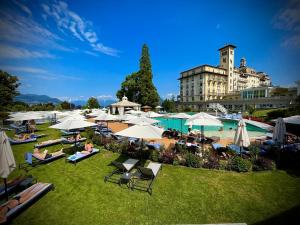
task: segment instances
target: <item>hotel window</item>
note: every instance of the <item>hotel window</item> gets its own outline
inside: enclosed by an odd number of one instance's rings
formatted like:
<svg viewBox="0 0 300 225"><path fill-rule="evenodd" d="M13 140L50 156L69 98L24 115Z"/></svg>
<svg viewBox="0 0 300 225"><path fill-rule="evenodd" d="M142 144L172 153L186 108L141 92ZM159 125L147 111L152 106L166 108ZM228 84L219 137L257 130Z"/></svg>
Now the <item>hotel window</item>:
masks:
<svg viewBox="0 0 300 225"><path fill-rule="evenodd" d="M226 63L226 58L223 58L223 63Z"/></svg>

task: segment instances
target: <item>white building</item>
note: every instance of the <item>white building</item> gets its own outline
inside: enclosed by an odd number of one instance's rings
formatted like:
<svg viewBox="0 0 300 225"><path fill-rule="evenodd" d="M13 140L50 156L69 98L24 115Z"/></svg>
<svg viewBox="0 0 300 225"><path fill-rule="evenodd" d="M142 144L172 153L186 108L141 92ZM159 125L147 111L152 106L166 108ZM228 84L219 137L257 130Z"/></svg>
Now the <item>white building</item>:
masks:
<svg viewBox="0 0 300 225"><path fill-rule="evenodd" d="M179 80L180 80L180 101L181 105L188 106L195 109L199 109L200 105L207 101L214 100L222 100L226 96L237 93L246 88L265 86L271 86L271 79L265 72L256 72L254 69L247 66L245 57L241 59L239 67L235 67L234 61L235 45L227 45L219 49L220 55L220 66L203 65L181 72Z"/></svg>

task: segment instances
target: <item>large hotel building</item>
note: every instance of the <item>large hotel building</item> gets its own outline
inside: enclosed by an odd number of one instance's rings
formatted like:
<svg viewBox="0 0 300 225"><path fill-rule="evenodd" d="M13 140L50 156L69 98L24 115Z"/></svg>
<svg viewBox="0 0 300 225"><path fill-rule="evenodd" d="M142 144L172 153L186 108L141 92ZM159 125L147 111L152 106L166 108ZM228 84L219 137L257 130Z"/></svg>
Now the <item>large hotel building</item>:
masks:
<svg viewBox="0 0 300 225"><path fill-rule="evenodd" d="M208 65L206 64L189 69L180 73L180 87L179 106L183 108L185 107L189 107L196 111L208 107L210 103L219 103L223 105L228 109L232 109L241 110L245 109L246 105L253 101L256 108L277 107L283 107L287 102L282 102L274 105L260 101L263 99L269 97L270 93L271 81L270 77L264 72L258 72L254 69L247 66L246 60L245 58L241 58L239 67L235 67L235 50L236 46L230 44L219 49L220 57L220 64L217 66ZM255 105L256 99L260 99L259 104Z"/></svg>

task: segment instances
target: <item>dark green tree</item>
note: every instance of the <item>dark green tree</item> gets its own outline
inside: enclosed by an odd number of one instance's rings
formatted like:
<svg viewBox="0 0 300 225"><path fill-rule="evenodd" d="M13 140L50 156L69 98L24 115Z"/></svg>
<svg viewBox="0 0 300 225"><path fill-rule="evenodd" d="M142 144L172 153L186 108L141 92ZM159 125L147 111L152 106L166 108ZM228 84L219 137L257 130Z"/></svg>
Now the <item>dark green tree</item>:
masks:
<svg viewBox="0 0 300 225"><path fill-rule="evenodd" d="M139 72L135 72L130 75L126 76L126 78L124 82L122 82L121 87L121 89L117 92L116 96L121 100L124 95L128 98L129 101L138 102L139 94L140 94L139 85L138 78L139 80Z"/></svg>
<svg viewBox="0 0 300 225"><path fill-rule="evenodd" d="M76 106L72 103L66 102L68 101L64 101L60 103L61 109L64 110L74 109L75 107Z"/></svg>
<svg viewBox="0 0 300 225"><path fill-rule="evenodd" d="M152 78L153 78L152 71L152 67L150 57L149 50L146 44L144 44L142 48L142 52L140 60L140 69L139 74L140 78L139 80L140 90L139 103L143 105L148 105L152 107L158 106L159 102L159 96L157 92L157 90L153 83Z"/></svg>
<svg viewBox="0 0 300 225"><path fill-rule="evenodd" d="M137 102L143 105L148 105L154 107L158 105L159 101L159 96L155 87L152 80L153 75L152 74L152 68L150 59L149 50L146 44L144 44L142 50L140 61L140 70L127 76L125 80L121 85L121 89L116 94L120 100L124 95L131 101Z"/></svg>
<svg viewBox="0 0 300 225"><path fill-rule="evenodd" d="M5 72L0 70L0 111L4 109L4 107L8 105L9 104L13 103L14 97L18 95L19 93L17 90L20 84L17 76L10 75L9 73Z"/></svg>
<svg viewBox="0 0 300 225"><path fill-rule="evenodd" d="M162 103L162 107L163 107L165 111L170 112L175 112L176 110L175 100L173 99L165 99Z"/></svg>
<svg viewBox="0 0 300 225"><path fill-rule="evenodd" d="M90 97L87 102L87 108L91 109L96 108L100 108L100 105L97 99L93 97Z"/></svg>

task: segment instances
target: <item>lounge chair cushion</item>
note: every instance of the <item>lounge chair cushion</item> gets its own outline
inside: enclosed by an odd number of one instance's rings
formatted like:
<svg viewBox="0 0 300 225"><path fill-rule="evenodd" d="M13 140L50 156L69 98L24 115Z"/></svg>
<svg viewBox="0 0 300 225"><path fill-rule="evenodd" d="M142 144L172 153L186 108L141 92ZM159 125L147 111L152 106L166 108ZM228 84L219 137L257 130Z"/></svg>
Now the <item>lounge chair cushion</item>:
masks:
<svg viewBox="0 0 300 225"><path fill-rule="evenodd" d="M214 150L217 150L219 148L223 148L225 147L221 144L217 143L212 143L212 146Z"/></svg>
<svg viewBox="0 0 300 225"><path fill-rule="evenodd" d="M138 161L139 160L128 158L130 159L128 159L123 163L122 163L124 167L125 167L127 171L129 171L135 166Z"/></svg>
<svg viewBox="0 0 300 225"><path fill-rule="evenodd" d="M69 161L75 162L80 159L83 158L84 158L92 154L96 153L100 151L99 149L93 148L93 151L89 154L84 154L80 152L76 152L76 153L72 155L67 158Z"/></svg>
<svg viewBox="0 0 300 225"><path fill-rule="evenodd" d="M161 164L159 163L150 162L147 167L147 168L152 170L154 176L156 176L158 173L161 167Z"/></svg>

